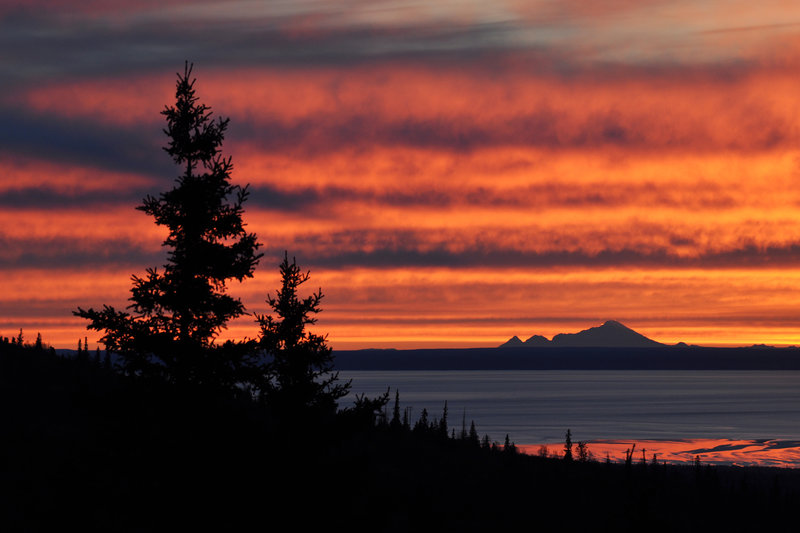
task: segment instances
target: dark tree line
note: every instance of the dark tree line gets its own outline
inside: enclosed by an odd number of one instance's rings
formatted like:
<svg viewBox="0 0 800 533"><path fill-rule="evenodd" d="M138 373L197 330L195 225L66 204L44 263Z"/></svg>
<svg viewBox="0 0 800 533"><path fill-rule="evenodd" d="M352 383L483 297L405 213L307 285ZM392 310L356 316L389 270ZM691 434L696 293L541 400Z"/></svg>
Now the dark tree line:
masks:
<svg viewBox="0 0 800 533"><path fill-rule="evenodd" d="M19 332L17 335L9 337L0 336L0 343L13 346L21 347L26 346L24 339L24 334L22 329L20 328ZM43 347L41 336L41 333L37 334L37 338L35 346L39 349Z"/></svg>
<svg viewBox="0 0 800 533"><path fill-rule="evenodd" d="M445 401L440 419L430 415L427 408L423 408L415 423L411 425L409 411L411 407L407 407L401 411L399 390L396 390L391 417L389 417L386 408L389 396L389 390L377 399L381 404L373 406L376 410L383 406L384 411L375 418L374 423L377 430L387 430L391 434L397 436L407 436L412 435L419 438L443 442L447 441L462 443L474 448L491 449L497 451L501 449L510 453L517 453L516 447L507 434L502 449L498 442L493 442L487 433L481 438L478 432L474 420L471 420L467 430L466 413L463 413L460 431L456 434L456 427L449 427L449 415L448 402Z"/></svg>

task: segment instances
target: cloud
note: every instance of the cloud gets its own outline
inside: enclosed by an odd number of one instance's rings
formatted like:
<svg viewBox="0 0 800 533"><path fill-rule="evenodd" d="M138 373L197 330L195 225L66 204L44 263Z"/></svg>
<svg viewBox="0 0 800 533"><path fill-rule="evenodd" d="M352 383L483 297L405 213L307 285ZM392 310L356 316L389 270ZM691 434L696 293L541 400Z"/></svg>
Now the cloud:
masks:
<svg viewBox="0 0 800 533"><path fill-rule="evenodd" d="M33 158L37 160L102 168L115 171L126 171L154 175L173 174L168 156L160 154L160 148L156 141L158 130L150 131L146 128L109 126L88 120L68 119L49 114L5 107L0 109L4 119L0 127L0 152L5 156Z"/></svg>
<svg viewBox="0 0 800 533"><path fill-rule="evenodd" d="M78 238L38 238L22 239L10 237L0 237L0 269L7 270L38 268L57 270L81 267L98 268L101 264L103 268L118 266L127 266L142 270L150 266L158 266L166 262L165 253L159 249L146 249L124 238L93 239L89 241Z"/></svg>
<svg viewBox="0 0 800 533"><path fill-rule="evenodd" d="M619 147L628 150L669 150L698 151L721 150L756 151L796 145L799 141L796 127L788 118L754 106L753 115L741 116L713 117L714 122L736 124L736 130L712 129L711 125L690 117L682 124L666 124L656 111L641 116L635 111L625 118L615 110L587 116L549 110L523 114L506 120L479 122L467 117L451 118L438 117L402 118L382 122L370 115L348 116L315 116L290 122L264 121L238 126L256 147L268 152L291 152L301 156L314 156L353 147L364 149L380 146L442 150L464 153L488 147L520 147L545 148L554 150L585 149L599 150L610 147ZM744 124L751 125L745 131Z"/></svg>
<svg viewBox="0 0 800 533"><path fill-rule="evenodd" d="M0 46L18 51L0 65L0 72L11 86L28 86L52 77L85 79L90 77L161 71L172 68L187 58L207 66L227 66L270 65L288 68L304 66L342 66L393 59L400 60L466 61L471 52L508 48L504 35L509 30L504 23L483 23L446 26L429 24L383 27L356 22L331 26L323 23L306 27L307 15L244 14L240 17L195 15L188 9L176 12L164 11L170 19L156 11L128 14L120 19L109 13L74 14L69 17L44 11L18 13L0 20Z"/></svg>
<svg viewBox="0 0 800 533"><path fill-rule="evenodd" d="M572 250L554 249L541 251L483 244L454 248L445 244L421 245L412 238L405 240L402 235L393 235L382 242L360 241L358 237L350 238L350 247L341 242L328 246L313 242L287 243L283 246L268 246L265 250L266 255L276 255L284 248L309 259L314 267L335 268L393 268L397 267L420 268L428 267L505 269L510 268L585 267L591 268L628 267L650 268L750 268L797 267L800 262L800 243L783 246L765 247L753 244L730 250L709 250L689 255L677 253L669 247L657 248L621 248L594 250L576 249Z"/></svg>
<svg viewBox="0 0 800 533"><path fill-rule="evenodd" d="M452 229L410 229L398 228L338 230L325 233L298 232L294 235L275 232L274 228L250 224L249 229L259 235L266 256L279 256L286 250L303 258L314 268L416 268L495 269L568 267L573 268L707 268L796 268L800 257L800 244L777 234L772 242L753 236L732 234L709 240L715 230L630 221L624 224L598 228L590 225L523 227L480 227ZM68 225L59 231L60 235L40 231L29 235L15 230L0 238L0 269L31 268L61 269L82 266L122 266L140 269L165 264L166 255L158 240L156 228L148 228L148 235L142 236L131 227L129 235L101 231L89 238L78 230L71 232ZM772 232L767 225L758 231Z"/></svg>
<svg viewBox="0 0 800 533"><path fill-rule="evenodd" d="M402 188L397 184L383 188L349 188L341 186L301 187L288 189L268 184L259 184L250 188L251 193L247 205L252 209L267 209L281 211L295 211L308 209L333 215L351 204L403 208L423 207L445 209L456 207L467 209L475 207L504 209L531 208L546 210L559 209L608 208L638 205L687 210L702 209L723 209L736 207L742 199L733 191L717 183L701 182L693 184L644 182L639 184L617 183L600 184L558 183L538 183L525 186L496 188L490 184L448 188L431 183L429 187L419 186ZM75 198L71 201L92 203L90 199ZM58 196L53 195L54 204L58 202ZM9 201L10 206L18 201Z"/></svg>
<svg viewBox="0 0 800 533"><path fill-rule="evenodd" d="M794 14L783 5L766 0L769 7L759 4L758 9L738 14L719 1L701 11L686 2L618 2L593 8L586 2L538 2L529 7L512 3L465 8L459 1L430 9L423 5L304 2L283 3L261 2L88 2L78 6L47 1L8 6L0 14L0 46L16 52L0 64L0 75L9 87L39 85L54 78L87 78L171 70L187 58L207 66L309 68L410 61L435 66L469 65L477 61L494 62L508 55L522 55L530 68L564 74L587 69L606 70L610 64L655 66L711 64L754 59L726 42L689 38L722 27L736 28L749 18L761 22L762 31L781 36L778 25ZM720 14L709 18L708 12Z"/></svg>
<svg viewBox="0 0 800 533"><path fill-rule="evenodd" d="M800 22L788 22L786 23L779 23L741 26L733 27L726 27L717 29L703 30L702 33L710 34L727 33L752 32L763 32L766 30L773 30L796 29L800 28Z"/></svg>
<svg viewBox="0 0 800 533"><path fill-rule="evenodd" d="M27 187L18 189L3 191L0 195L0 207L11 210L26 210L35 209L48 210L82 208L117 209L126 210L140 204L143 198L148 194L152 194L151 190L140 189L117 191L95 190L75 192L69 191L59 191L44 187ZM43 212L41 216L46 216Z"/></svg>
<svg viewBox="0 0 800 533"><path fill-rule="evenodd" d="M239 164L243 151L316 159L344 151L363 153L380 149L438 151L466 155L490 149L516 149L554 152L623 150L627 153L697 154L727 151L743 154L793 148L800 145L800 129L790 118L800 111L798 100L787 98L793 82L781 74L732 81L667 79L602 81L594 80L562 81L523 76L513 72L495 79L421 70L413 73L359 70L348 73L318 75L303 83L296 78L242 77L218 74L200 84L200 97L221 115L233 117L225 150ZM174 175L174 167L161 150L164 141L157 109L138 122L118 121L113 115L128 116L126 109L155 108L128 93L116 95L116 88L88 83L73 88L54 88L5 106L0 136L4 153L161 177ZM72 106L60 103L65 93L82 95ZM387 77L379 87L374 82L383 75ZM102 108L92 108L93 102L102 102Z"/></svg>

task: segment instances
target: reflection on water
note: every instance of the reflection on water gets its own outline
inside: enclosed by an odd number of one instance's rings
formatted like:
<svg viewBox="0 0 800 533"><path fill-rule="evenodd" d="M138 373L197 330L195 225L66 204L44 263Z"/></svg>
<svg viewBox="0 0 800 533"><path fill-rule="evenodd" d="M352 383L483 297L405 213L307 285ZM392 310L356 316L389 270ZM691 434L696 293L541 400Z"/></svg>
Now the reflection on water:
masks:
<svg viewBox="0 0 800 533"><path fill-rule="evenodd" d="M658 462L679 463L689 464L694 462L696 457L704 464L731 464L741 466L761 466L800 467L800 441L707 439L674 440L606 440L588 441L587 447L594 460L603 461L609 459L614 462L624 462L627 450L635 446L633 455L635 464L644 461L651 463L654 454ZM519 445L520 450L531 455L541 454L543 445L550 456L563 454L563 443L546 443L538 445Z"/></svg>
<svg viewBox="0 0 800 533"><path fill-rule="evenodd" d="M473 419L480 433L502 442L506 433L519 445L535 453L540 443L547 443L551 450L560 449L567 428L571 429L574 441L588 441L595 456L604 459L607 451L612 459L624 458L624 450L637 443L637 460L641 460L640 449L645 448L648 462L656 452L660 460L675 462L691 461L698 454L703 462L776 465L787 463L800 466L800 371L396 371L350 371L339 376L353 379L353 394L377 395L390 388L400 390L401 407L411 407L413 421L425 407L434 416L440 416L445 399L448 403L450 425L460 429L463 414L468 424Z"/></svg>

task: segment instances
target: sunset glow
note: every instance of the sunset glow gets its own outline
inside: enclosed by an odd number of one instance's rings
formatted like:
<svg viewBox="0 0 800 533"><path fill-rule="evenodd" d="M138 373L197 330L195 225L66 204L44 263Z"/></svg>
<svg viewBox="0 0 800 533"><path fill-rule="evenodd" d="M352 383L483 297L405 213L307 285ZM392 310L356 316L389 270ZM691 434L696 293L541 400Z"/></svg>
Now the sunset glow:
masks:
<svg viewBox="0 0 800 533"><path fill-rule="evenodd" d="M0 60L2 125L0 129L0 267L0 335L10 336L21 329L59 347L71 347L86 334L84 322L70 314L76 307L127 306L131 275L164 263L163 231L135 208L145 195L167 191L178 172L164 152L162 109L173 100L174 73L193 60L200 100L231 120L223 151L234 159L233 181L251 186L244 219L259 238L264 255L254 279L228 287L252 312L265 313L265 296L276 288L278 263L285 250L311 273L311 284L326 293L318 326L335 349L496 346L510 337L578 331L613 318L658 341L717 345L800 344L800 10L791 2L742 2L617 2L599 12L591 1L451 2L434 9L429 3L296 2L285 4L241 2L83 2L79 6L36 0L0 6L0 43L14 54ZM241 339L258 333L251 316L233 322L224 335ZM219 43L207 43L209 33L226 35Z"/></svg>

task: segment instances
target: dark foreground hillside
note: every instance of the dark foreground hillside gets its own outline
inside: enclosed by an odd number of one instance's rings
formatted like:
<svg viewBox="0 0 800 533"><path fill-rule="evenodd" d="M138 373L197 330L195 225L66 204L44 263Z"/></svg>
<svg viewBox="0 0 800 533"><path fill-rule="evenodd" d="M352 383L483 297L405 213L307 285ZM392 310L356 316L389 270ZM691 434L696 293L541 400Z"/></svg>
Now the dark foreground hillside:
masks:
<svg viewBox="0 0 800 533"><path fill-rule="evenodd" d="M407 430L345 414L326 421L275 421L261 406L126 380L88 359L66 360L41 350L4 345L0 354L0 400L3 410L0 438L2 443L0 525L5 532L72 529L115 531L277 529L346 527L348 531L482 531L504 528L547 531L764 531L777 526L797 530L800 473L795 470L566 462L483 448L470 439L446 438L436 429Z"/></svg>

